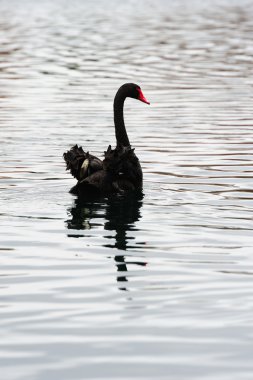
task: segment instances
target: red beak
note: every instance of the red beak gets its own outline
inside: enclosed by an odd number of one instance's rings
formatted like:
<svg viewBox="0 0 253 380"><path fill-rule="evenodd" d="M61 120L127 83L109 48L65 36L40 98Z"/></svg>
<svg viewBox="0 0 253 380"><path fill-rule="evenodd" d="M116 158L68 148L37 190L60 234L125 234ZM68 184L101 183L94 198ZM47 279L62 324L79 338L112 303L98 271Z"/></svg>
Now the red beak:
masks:
<svg viewBox="0 0 253 380"><path fill-rule="evenodd" d="M139 95L138 100L139 100L147 104L149 104L151 103L147 100L142 92L142 91L139 87L138 89Z"/></svg>

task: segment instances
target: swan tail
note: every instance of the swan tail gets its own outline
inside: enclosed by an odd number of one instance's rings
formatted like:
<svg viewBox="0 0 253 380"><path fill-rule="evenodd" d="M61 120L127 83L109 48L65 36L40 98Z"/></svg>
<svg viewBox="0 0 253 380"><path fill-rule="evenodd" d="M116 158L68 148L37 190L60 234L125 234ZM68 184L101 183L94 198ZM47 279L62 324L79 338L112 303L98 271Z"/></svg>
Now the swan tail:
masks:
<svg viewBox="0 0 253 380"><path fill-rule="evenodd" d="M71 174L79 181L82 180L97 171L102 169L102 161L94 156L89 154L89 152L84 152L83 148L75 144L70 150L63 154L63 157L66 163L66 170L70 170Z"/></svg>
<svg viewBox="0 0 253 380"><path fill-rule="evenodd" d="M65 161L66 165L66 170L70 170L70 172L75 179L80 180L82 176L82 172L86 171L85 170L85 167L88 166L88 162L86 160L88 159L89 153L84 152L82 147L78 147L78 145L74 145L70 150L63 154L63 157Z"/></svg>

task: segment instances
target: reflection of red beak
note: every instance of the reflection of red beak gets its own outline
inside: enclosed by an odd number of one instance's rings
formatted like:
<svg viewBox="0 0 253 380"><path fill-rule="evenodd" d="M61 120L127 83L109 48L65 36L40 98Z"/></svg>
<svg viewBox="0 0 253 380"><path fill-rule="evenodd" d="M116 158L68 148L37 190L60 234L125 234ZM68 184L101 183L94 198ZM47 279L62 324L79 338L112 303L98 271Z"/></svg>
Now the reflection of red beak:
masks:
<svg viewBox="0 0 253 380"><path fill-rule="evenodd" d="M147 100L142 92L142 91L139 87L138 89L139 95L138 100L139 100L147 104L149 104L151 103Z"/></svg>

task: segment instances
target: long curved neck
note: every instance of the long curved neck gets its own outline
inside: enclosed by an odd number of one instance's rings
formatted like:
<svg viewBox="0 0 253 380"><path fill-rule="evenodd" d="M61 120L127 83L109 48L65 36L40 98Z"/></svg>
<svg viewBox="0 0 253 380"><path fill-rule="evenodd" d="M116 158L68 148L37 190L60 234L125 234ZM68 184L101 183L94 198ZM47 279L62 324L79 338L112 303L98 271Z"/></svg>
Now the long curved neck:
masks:
<svg viewBox="0 0 253 380"><path fill-rule="evenodd" d="M125 94L121 93L120 88L114 99L114 115L115 133L116 137L117 145L130 146L130 144L126 130L124 120L124 116L123 112L124 102L126 98Z"/></svg>

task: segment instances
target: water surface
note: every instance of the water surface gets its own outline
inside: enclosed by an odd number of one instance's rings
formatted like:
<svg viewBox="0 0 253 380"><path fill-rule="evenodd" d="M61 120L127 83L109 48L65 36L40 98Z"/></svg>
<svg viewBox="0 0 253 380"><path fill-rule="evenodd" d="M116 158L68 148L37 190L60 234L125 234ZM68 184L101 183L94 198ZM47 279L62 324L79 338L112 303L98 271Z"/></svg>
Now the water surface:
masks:
<svg viewBox="0 0 253 380"><path fill-rule="evenodd" d="M2 377L9 380L171 379L252 380L253 322L252 212L253 208L252 182L253 122L252 100L253 74L252 58L253 8L250 1L155 1L87 1L75 0L70 3L63 0L38 4L32 1L2 1L0 5L0 130L1 152L0 212L1 260L0 283L0 361ZM125 82L137 82L152 106L130 99L126 101L125 116L129 137L141 161L144 174L144 196L102 199L95 202L75 198L67 191L76 183L65 170L62 153L77 142L100 158L108 143L115 144L112 109L112 101L117 88Z"/></svg>

